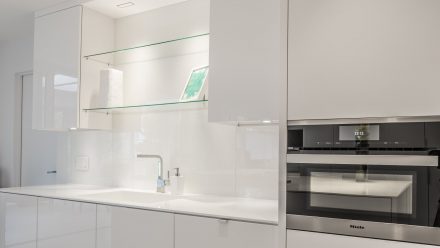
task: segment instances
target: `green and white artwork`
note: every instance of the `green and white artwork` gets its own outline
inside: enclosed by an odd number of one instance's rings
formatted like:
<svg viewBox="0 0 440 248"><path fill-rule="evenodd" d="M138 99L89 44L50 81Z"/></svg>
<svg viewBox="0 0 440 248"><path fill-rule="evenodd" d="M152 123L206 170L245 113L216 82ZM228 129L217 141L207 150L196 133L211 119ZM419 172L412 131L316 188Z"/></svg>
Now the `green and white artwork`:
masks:
<svg viewBox="0 0 440 248"><path fill-rule="evenodd" d="M205 83L208 74L209 68L207 65L206 67L202 67L197 69L194 69L191 74L186 85L183 93L180 100L183 101L190 101L201 100L203 99Z"/></svg>

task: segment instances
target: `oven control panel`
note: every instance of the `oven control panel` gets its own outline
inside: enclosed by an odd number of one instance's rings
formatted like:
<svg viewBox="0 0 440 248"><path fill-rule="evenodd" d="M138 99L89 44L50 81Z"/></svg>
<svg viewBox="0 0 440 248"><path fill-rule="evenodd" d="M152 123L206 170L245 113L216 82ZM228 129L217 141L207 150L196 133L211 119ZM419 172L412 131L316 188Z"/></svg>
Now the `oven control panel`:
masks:
<svg viewBox="0 0 440 248"><path fill-rule="evenodd" d="M290 126L288 129L288 152L297 152L303 150L312 150L316 149L327 150L341 150L345 149L370 150L398 149L407 150L423 150L440 148L440 122L434 122L432 123L397 123L334 125L319 125L297 126Z"/></svg>

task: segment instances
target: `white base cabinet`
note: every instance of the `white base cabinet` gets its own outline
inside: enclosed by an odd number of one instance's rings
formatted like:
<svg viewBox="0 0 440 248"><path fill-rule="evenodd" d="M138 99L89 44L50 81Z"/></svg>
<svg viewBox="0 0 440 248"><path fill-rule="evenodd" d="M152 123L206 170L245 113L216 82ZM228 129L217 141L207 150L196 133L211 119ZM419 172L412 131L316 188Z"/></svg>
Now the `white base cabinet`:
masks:
<svg viewBox="0 0 440 248"><path fill-rule="evenodd" d="M98 219L97 248L142 248L149 247L174 248L174 216L173 214L117 207L105 206L98 206Z"/></svg>
<svg viewBox="0 0 440 248"><path fill-rule="evenodd" d="M180 215L175 215L175 248L261 248L270 248L277 247L277 226L250 223L222 220L209 218Z"/></svg>
<svg viewBox="0 0 440 248"><path fill-rule="evenodd" d="M145 248L150 247L173 248L269 248L278 247L278 226L184 215L121 207L110 206L64 200L0 193L0 248Z"/></svg>
<svg viewBox="0 0 440 248"><path fill-rule="evenodd" d="M374 239L363 238L329 234L309 232L302 231L288 230L287 233L287 248L354 248L352 247L361 248L371 248L375 247L386 248L434 248L439 246L423 245L419 244L390 241Z"/></svg>
<svg viewBox="0 0 440 248"><path fill-rule="evenodd" d="M9 194L0 194L0 219L1 223L0 230L0 247L5 248L37 248L37 198L35 197L24 196Z"/></svg>
<svg viewBox="0 0 440 248"><path fill-rule="evenodd" d="M94 248L96 244L96 205L92 204L54 199L38 198L38 248L80 248Z"/></svg>

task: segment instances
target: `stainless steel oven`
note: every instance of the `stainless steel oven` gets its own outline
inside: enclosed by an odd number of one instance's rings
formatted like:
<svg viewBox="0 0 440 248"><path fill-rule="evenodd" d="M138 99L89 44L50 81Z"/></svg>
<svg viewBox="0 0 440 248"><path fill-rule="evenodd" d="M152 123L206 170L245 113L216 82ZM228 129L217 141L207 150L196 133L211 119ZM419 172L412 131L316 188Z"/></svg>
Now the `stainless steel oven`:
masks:
<svg viewBox="0 0 440 248"><path fill-rule="evenodd" d="M439 167L440 123L398 123L394 124L373 124L351 125L297 126L289 127L287 167L287 228L292 229L412 242L419 243L440 245L440 171Z"/></svg>

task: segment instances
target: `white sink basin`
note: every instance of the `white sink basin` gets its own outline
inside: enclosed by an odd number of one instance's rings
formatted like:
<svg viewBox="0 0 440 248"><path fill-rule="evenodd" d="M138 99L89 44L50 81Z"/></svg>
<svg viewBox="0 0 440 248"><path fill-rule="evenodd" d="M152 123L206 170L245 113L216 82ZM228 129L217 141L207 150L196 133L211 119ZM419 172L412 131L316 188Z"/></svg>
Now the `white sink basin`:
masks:
<svg viewBox="0 0 440 248"><path fill-rule="evenodd" d="M100 201L111 202L122 203L145 204L152 203L163 202L176 199L176 197L170 195L157 193L138 192L134 191L111 191L113 192L108 192L92 194L85 195L82 197L89 199Z"/></svg>

